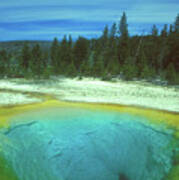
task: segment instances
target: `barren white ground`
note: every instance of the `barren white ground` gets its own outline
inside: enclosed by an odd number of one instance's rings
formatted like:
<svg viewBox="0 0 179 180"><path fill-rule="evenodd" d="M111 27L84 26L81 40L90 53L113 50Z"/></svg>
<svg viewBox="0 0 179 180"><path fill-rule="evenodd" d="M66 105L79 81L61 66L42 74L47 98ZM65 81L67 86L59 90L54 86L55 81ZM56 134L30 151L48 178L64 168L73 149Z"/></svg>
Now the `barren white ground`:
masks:
<svg viewBox="0 0 179 180"><path fill-rule="evenodd" d="M143 82L135 81L128 82L120 80L114 82L110 82L102 81L98 79L89 78L85 78L81 80L76 79L60 78L55 77L49 80L34 81L30 80L20 79L8 79L0 80L0 105L20 104L24 104L42 101L42 100L37 98L31 97L21 93L22 92L39 92L53 95L60 100L71 101L89 102L106 103L110 103L126 105L133 105L159 109L172 111L179 112L179 88L171 87L166 87L158 86ZM11 90L18 91L18 93L7 92L7 90Z"/></svg>

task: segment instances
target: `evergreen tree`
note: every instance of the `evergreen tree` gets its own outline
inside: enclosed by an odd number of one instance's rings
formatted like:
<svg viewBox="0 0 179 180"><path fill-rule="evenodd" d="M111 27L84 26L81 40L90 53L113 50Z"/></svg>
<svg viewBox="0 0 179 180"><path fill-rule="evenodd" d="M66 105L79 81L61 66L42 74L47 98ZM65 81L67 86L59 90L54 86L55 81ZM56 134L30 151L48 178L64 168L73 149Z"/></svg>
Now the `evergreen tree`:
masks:
<svg viewBox="0 0 179 180"><path fill-rule="evenodd" d="M162 73L166 59L167 56L169 52L169 49L167 41L168 41L168 36L169 34L167 28L168 30L167 24L165 24L161 32L160 39L160 50L159 54L157 58L157 62L158 68L157 66L159 76Z"/></svg>
<svg viewBox="0 0 179 180"><path fill-rule="evenodd" d="M49 56L49 52L47 51L43 52L42 54L43 58L42 56L43 60L43 64L44 68L46 68L50 65Z"/></svg>
<svg viewBox="0 0 179 180"><path fill-rule="evenodd" d="M110 52L109 37L110 35L108 34L110 34L108 26L106 25L103 31L103 33L100 39L100 44L98 44L99 46L99 52L97 47L98 54L100 54L101 58L102 60L103 58L103 62L105 69L107 66L108 62L110 58L110 54L109 50Z"/></svg>
<svg viewBox="0 0 179 180"><path fill-rule="evenodd" d="M95 52L95 60L96 58L93 68L93 76L98 77L103 77L106 72L105 71L104 64L103 55L101 54L96 54Z"/></svg>
<svg viewBox="0 0 179 180"><path fill-rule="evenodd" d="M128 30L127 17L125 13L124 11L120 21L119 29L119 33L121 37L122 38L127 39L129 35Z"/></svg>
<svg viewBox="0 0 179 180"><path fill-rule="evenodd" d="M117 34L117 27L116 23L113 23L113 24L110 31L109 36L111 38L115 38Z"/></svg>
<svg viewBox="0 0 179 180"><path fill-rule="evenodd" d="M65 35L60 45L59 53L60 61L59 67L61 72L64 73L66 71L65 67L66 67L71 63L70 60L71 62L69 55L70 55L69 52L69 48L68 44L69 46L67 39Z"/></svg>
<svg viewBox="0 0 179 180"><path fill-rule="evenodd" d="M69 35L68 46L68 61L69 63L74 65L74 61L73 63L74 60L73 53L73 41L71 35Z"/></svg>
<svg viewBox="0 0 179 180"><path fill-rule="evenodd" d="M116 57L117 54L116 49L117 51L117 36L116 38L117 28L116 23L114 23L111 28L109 38L108 42L109 41L108 45L109 43L109 48L113 51L111 52L113 56L114 54Z"/></svg>
<svg viewBox="0 0 179 180"><path fill-rule="evenodd" d="M175 21L174 26L174 31L177 33L179 33L179 14L178 14Z"/></svg>
<svg viewBox="0 0 179 180"><path fill-rule="evenodd" d="M108 26L106 25L103 32L101 39L101 46L102 50L105 50L108 45L109 31Z"/></svg>
<svg viewBox="0 0 179 180"><path fill-rule="evenodd" d="M158 35L158 30L156 26L157 25L153 25L152 30L152 36L157 37Z"/></svg>
<svg viewBox="0 0 179 180"><path fill-rule="evenodd" d="M70 77L73 77L77 75L77 71L75 66L73 62L71 62L67 68L66 75Z"/></svg>
<svg viewBox="0 0 179 180"><path fill-rule="evenodd" d="M179 72L179 60L178 62L179 56L179 42L178 33L175 31L173 31L173 32L169 34L167 41L168 49L168 53L166 59L167 59L165 63L166 68L169 64L171 64L172 63L176 69L177 72Z"/></svg>
<svg viewBox="0 0 179 180"><path fill-rule="evenodd" d="M69 48L72 48L73 44L72 36L70 35L69 34L69 38L68 42Z"/></svg>
<svg viewBox="0 0 179 180"><path fill-rule="evenodd" d="M22 67L22 71L24 75L27 73L28 73L30 62L31 58L31 54L30 49L27 43L25 43L22 49L21 56L20 60L21 58L20 66Z"/></svg>
<svg viewBox="0 0 179 180"><path fill-rule="evenodd" d="M128 57L129 55L130 57L129 42L129 36L128 29L127 18L125 12L124 12L121 18L119 27L119 31L120 37L119 41L118 56L120 64L122 65L126 62L125 61Z"/></svg>
<svg viewBox="0 0 179 180"><path fill-rule="evenodd" d="M81 75L88 76L90 75L90 67L88 63L88 61L83 61L82 66L81 64L80 71Z"/></svg>
<svg viewBox="0 0 179 180"><path fill-rule="evenodd" d="M166 78L169 82L169 84L174 84L179 83L179 80L177 78L177 74L173 64L171 63L170 63L167 68L166 73Z"/></svg>
<svg viewBox="0 0 179 180"><path fill-rule="evenodd" d="M37 44L33 47L32 52L32 66L31 64L32 68L32 71L33 75L38 77L39 78L43 75L44 69L44 61L40 46L38 45L40 44Z"/></svg>
<svg viewBox="0 0 179 180"><path fill-rule="evenodd" d="M150 43L150 49L147 50L150 50L149 54L150 54L148 58L150 61L152 68L153 66L155 70L158 74L159 70L159 66L158 62L160 61L158 61L160 54L161 50L161 46L160 37L158 35L158 30L156 26L157 25L153 25L152 30L152 34L150 38L150 41L147 43Z"/></svg>
<svg viewBox="0 0 179 180"><path fill-rule="evenodd" d="M168 30L167 24L165 24L161 32L161 36L162 38L166 38L168 35L167 28Z"/></svg>
<svg viewBox="0 0 179 180"><path fill-rule="evenodd" d="M139 69L139 77L140 75L140 74L144 66L145 64L146 66L148 62L147 59L146 55L144 51L144 48L142 48L139 54L137 62L137 65Z"/></svg>
<svg viewBox="0 0 179 180"><path fill-rule="evenodd" d="M136 77L137 77L137 74L138 70L136 64L135 66L133 59L134 61L134 58L130 56L128 56L122 68L123 73L125 80L131 80Z"/></svg>
<svg viewBox="0 0 179 180"><path fill-rule="evenodd" d="M173 25L171 23L169 29L169 34L171 35L173 32Z"/></svg>
<svg viewBox="0 0 179 180"><path fill-rule="evenodd" d="M60 54L61 68L65 70L65 71L67 71L63 68L69 66L71 64L73 64L73 51L72 42L72 38L73 37L69 36L69 40L67 42L67 39L65 35L61 43L60 48Z"/></svg>
<svg viewBox="0 0 179 180"><path fill-rule="evenodd" d="M8 55L6 51L7 50L4 50L0 51L0 77L3 77L8 74Z"/></svg>
<svg viewBox="0 0 179 180"><path fill-rule="evenodd" d="M112 75L116 75L119 74L120 68L120 67L117 56L112 56L114 57L111 57L106 69L106 71Z"/></svg>
<svg viewBox="0 0 179 180"><path fill-rule="evenodd" d="M54 73L57 74L59 70L59 43L57 38L54 38L51 48L50 54L51 60L51 64L53 68Z"/></svg>
<svg viewBox="0 0 179 180"><path fill-rule="evenodd" d="M138 66L138 74L140 78L145 79L149 79L155 76L155 72L153 68L150 66L149 66L146 54L145 53L143 49L140 57L140 60Z"/></svg>
<svg viewBox="0 0 179 180"><path fill-rule="evenodd" d="M74 56L75 60L74 62L76 67L78 71L80 71L80 67L85 59L87 62L88 56L89 44L87 39L83 38L84 37L79 37L74 46Z"/></svg>
<svg viewBox="0 0 179 180"><path fill-rule="evenodd" d="M109 34L108 42L108 46L106 48L104 55L104 63L106 71L107 72L111 74L112 75L117 74L119 71L119 65L117 53L117 40L116 36L117 32L117 28L116 23L114 23L111 28Z"/></svg>
<svg viewBox="0 0 179 180"><path fill-rule="evenodd" d="M91 51L91 52L88 59L88 64L90 69L92 69L94 65L95 60L94 55L95 55L95 51Z"/></svg>

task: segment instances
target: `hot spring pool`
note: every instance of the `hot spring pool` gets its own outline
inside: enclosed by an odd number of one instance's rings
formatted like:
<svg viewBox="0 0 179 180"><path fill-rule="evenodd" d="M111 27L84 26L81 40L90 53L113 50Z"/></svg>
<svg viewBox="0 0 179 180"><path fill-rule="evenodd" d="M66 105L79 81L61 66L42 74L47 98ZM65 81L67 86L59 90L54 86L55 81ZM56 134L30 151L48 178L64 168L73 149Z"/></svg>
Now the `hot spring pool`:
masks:
<svg viewBox="0 0 179 180"><path fill-rule="evenodd" d="M14 122L9 129L0 130L0 154L4 160L5 172L9 167L15 175L9 176L8 180L14 179L23 180L120 180L163 180L171 169L174 148L171 144L173 136L170 133L158 130L141 122L141 117L112 111L89 110L81 108L66 108L54 108L42 109L38 111L34 111L17 115L10 119Z"/></svg>

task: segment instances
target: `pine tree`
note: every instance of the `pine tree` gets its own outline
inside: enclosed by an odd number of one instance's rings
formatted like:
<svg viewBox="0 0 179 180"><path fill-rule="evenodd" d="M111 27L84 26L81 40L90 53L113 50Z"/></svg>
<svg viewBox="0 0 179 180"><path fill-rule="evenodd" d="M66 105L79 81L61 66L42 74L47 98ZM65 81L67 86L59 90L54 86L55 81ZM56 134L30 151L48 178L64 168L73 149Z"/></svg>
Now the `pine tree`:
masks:
<svg viewBox="0 0 179 180"><path fill-rule="evenodd" d="M123 65L128 57L129 55L130 57L129 42L129 35L128 30L127 17L125 13L126 12L124 12L121 18L119 28L120 39L119 40L118 55L119 61L121 65Z"/></svg>
<svg viewBox="0 0 179 180"><path fill-rule="evenodd" d="M119 29L119 33L121 37L122 38L127 39L129 35L128 30L127 17L125 13L124 11L120 21Z"/></svg>
<svg viewBox="0 0 179 180"><path fill-rule="evenodd" d="M84 37L79 37L74 46L74 57L75 61L74 62L76 67L78 71L80 71L80 67L85 59L87 62L88 56L89 44L87 39L83 38Z"/></svg>
<svg viewBox="0 0 179 180"><path fill-rule="evenodd" d="M33 47L32 52L32 71L34 76L38 75L36 76L39 78L43 75L44 69L44 61L40 46L38 45L40 44L37 44Z"/></svg>
<svg viewBox="0 0 179 180"><path fill-rule="evenodd" d="M51 64L53 68L54 73L57 74L59 70L59 66L58 68L59 62L59 43L57 38L54 38L51 48L50 54L51 60Z"/></svg>
<svg viewBox="0 0 179 180"><path fill-rule="evenodd" d="M161 32L160 37L160 51L157 57L157 67L158 73L159 75L163 74L162 72L163 70L167 55L168 55L169 51L168 42L167 44L169 34L168 29L168 28L167 24L165 24Z"/></svg>
<svg viewBox="0 0 179 180"><path fill-rule="evenodd" d="M83 61L82 66L81 64L80 71L81 75L88 76L90 75L90 67L88 61Z"/></svg>
<svg viewBox="0 0 179 180"><path fill-rule="evenodd" d="M96 44L100 47L97 47L96 52L98 51L98 55L99 53L101 57L99 58L103 59L104 68L106 68L109 60L110 58L110 52L108 51L110 51L109 47L110 49L109 45L110 47L109 42L109 38L110 34L108 26L106 25L103 31L103 33L99 41L100 44Z"/></svg>
<svg viewBox="0 0 179 180"><path fill-rule="evenodd" d="M145 53L143 49L140 56L140 60L138 65L138 69L139 77L143 79L149 79L155 76L155 74L153 68L150 66L149 66L146 54Z"/></svg>
<svg viewBox="0 0 179 180"><path fill-rule="evenodd" d="M27 72L28 73L30 62L31 58L31 54L30 49L27 43L25 43L22 49L20 61L22 62L20 62L20 66L22 69L23 74L24 76Z"/></svg>
<svg viewBox="0 0 179 180"><path fill-rule="evenodd" d="M117 56L112 56L110 59L106 69L106 71L112 75L116 75L119 74L120 68L120 67Z"/></svg>
<svg viewBox="0 0 179 180"><path fill-rule="evenodd" d="M107 25L106 25L103 32L101 39L101 46L102 50L105 50L108 45L109 34L109 30Z"/></svg>
<svg viewBox="0 0 179 180"><path fill-rule="evenodd" d="M150 61L152 68L153 66L155 70L158 74L159 70L159 66L158 62L160 61L158 61L160 54L161 50L161 46L160 37L158 35L158 29L155 24L154 26L153 24L152 31L152 35L148 37L150 37L150 42L149 40L150 46L150 54L148 58Z"/></svg>
<svg viewBox="0 0 179 180"><path fill-rule="evenodd" d="M42 77L45 79L49 79L52 74L54 73L53 70L54 70L51 65L50 58L50 53L49 55L50 52L49 51L45 51L45 52L41 50L42 52L42 68L43 66Z"/></svg>
<svg viewBox="0 0 179 180"><path fill-rule="evenodd" d="M43 52L42 57L43 55L42 59L43 57L43 64L44 68L47 68L48 67L50 63L49 58L49 53L50 52L47 51Z"/></svg>
<svg viewBox="0 0 179 180"><path fill-rule="evenodd" d="M94 60L93 71L92 69L93 73L93 76L98 77L102 77L105 73L104 63L104 59L103 54L98 54L96 50L94 53L94 57L95 61Z"/></svg>
<svg viewBox="0 0 179 180"><path fill-rule="evenodd" d="M2 50L1 52L0 50L0 77L3 77L8 74L7 70L8 72L8 56L6 50Z"/></svg>
<svg viewBox="0 0 179 180"><path fill-rule="evenodd" d="M113 23L113 24L110 31L109 36L111 38L115 38L117 34L117 27L116 23Z"/></svg>
<svg viewBox="0 0 179 180"><path fill-rule="evenodd" d="M174 84L179 83L177 77L176 71L173 64L171 63L170 63L167 68L166 74L166 78L169 82L169 84Z"/></svg>
<svg viewBox="0 0 179 180"><path fill-rule="evenodd" d="M174 31L177 33L179 33L179 14L178 14L175 21L174 26Z"/></svg>
<svg viewBox="0 0 179 180"><path fill-rule="evenodd" d="M153 37L157 37L158 35L158 30L156 26L157 25L153 25L152 30L152 35Z"/></svg>
<svg viewBox="0 0 179 180"><path fill-rule="evenodd" d="M75 66L73 62L71 62L69 66L68 65L66 75L70 77L75 77L73 76L77 75L77 71Z"/></svg>
<svg viewBox="0 0 179 180"><path fill-rule="evenodd" d="M72 36L70 35L69 34L69 38L68 42L69 48L72 48L73 44Z"/></svg>
<svg viewBox="0 0 179 180"><path fill-rule="evenodd" d="M94 55L95 55L95 51L92 50L88 58L88 64L90 69L92 69L94 65L95 60Z"/></svg>
<svg viewBox="0 0 179 180"><path fill-rule="evenodd" d="M117 32L117 28L116 23L114 23L111 28L110 31L109 39L109 43L108 52L109 50L108 57L107 68L108 72L111 72L111 74L117 74L119 71L119 65L117 53L117 38L116 36Z"/></svg>
<svg viewBox="0 0 179 180"><path fill-rule="evenodd" d="M166 63L165 61L165 66L167 66L172 63L176 69L177 72L179 72L179 60L178 62L179 56L179 41L178 34L176 30L177 29L171 28L173 29L171 33L169 35L167 39L168 51L169 51L166 58L167 58ZM172 27L174 27L173 24Z"/></svg>
<svg viewBox="0 0 179 180"><path fill-rule="evenodd" d="M137 71L138 73L137 68L137 67L134 63L134 58L130 56L128 56L122 68L123 72L123 73L125 80L131 80L136 77L137 77Z"/></svg>
<svg viewBox="0 0 179 180"><path fill-rule="evenodd" d="M173 25L171 23L169 29L169 34L171 35L173 32Z"/></svg>
<svg viewBox="0 0 179 180"><path fill-rule="evenodd" d="M67 70L65 68L71 63L70 60L71 62L69 55L70 55L69 52L69 48L68 44L69 46L66 36L64 36L60 45L59 53L60 61L59 67L62 73L63 73Z"/></svg>
<svg viewBox="0 0 179 180"><path fill-rule="evenodd" d="M165 24L161 32L161 36L162 38L166 38L168 35L167 28L168 30L167 24Z"/></svg>

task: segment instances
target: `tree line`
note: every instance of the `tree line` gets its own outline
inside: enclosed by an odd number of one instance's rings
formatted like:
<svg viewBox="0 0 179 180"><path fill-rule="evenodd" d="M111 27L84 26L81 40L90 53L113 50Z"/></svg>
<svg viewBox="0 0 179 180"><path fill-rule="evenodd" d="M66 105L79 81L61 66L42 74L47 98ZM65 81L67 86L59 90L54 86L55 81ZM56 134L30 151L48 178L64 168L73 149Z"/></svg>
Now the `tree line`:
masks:
<svg viewBox="0 0 179 180"><path fill-rule="evenodd" d="M177 15L174 23L169 26L166 24L160 32L154 24L152 28L151 33L146 35L142 34L143 35L130 36L128 30L127 17L124 12L119 23L115 23L109 28L107 25L104 29L102 34L99 38L87 39L81 36L75 41L73 41L71 36L64 36L60 42L56 37L53 41L50 49L44 50L41 47L38 43L32 47L29 46L28 42L25 42L20 53L11 53L6 51L6 49L0 51L0 77L10 77L41 78L48 78L52 75L63 75L71 77L79 76L80 77L86 76L99 77L105 80L109 80L113 77L119 77L126 80L141 79L151 80L157 77L167 81L171 84L179 84L179 15Z"/></svg>

